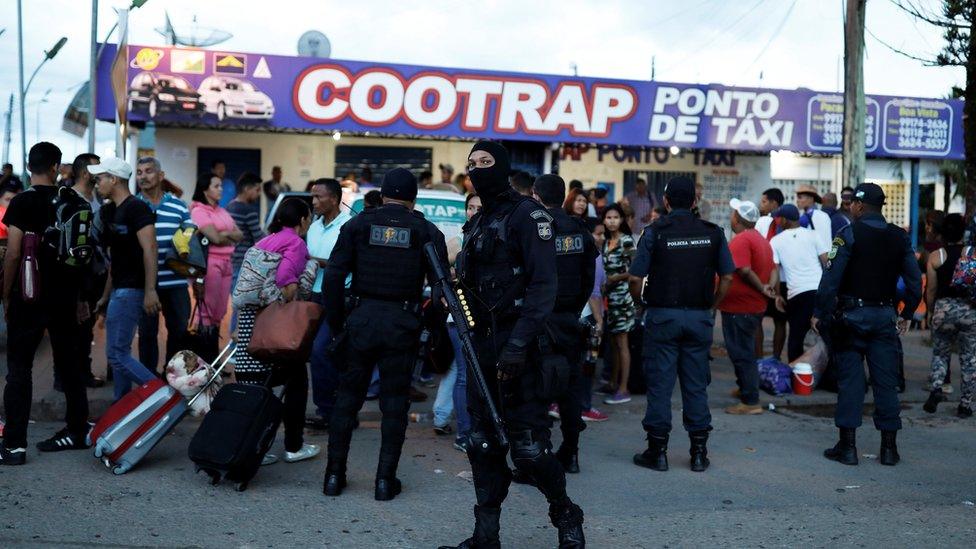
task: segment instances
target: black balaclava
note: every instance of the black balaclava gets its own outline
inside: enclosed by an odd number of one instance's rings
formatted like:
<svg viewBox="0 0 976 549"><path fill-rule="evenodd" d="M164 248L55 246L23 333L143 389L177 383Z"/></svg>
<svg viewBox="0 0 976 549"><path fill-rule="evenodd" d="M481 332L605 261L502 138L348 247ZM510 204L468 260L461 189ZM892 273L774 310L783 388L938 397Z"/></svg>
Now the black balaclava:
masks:
<svg viewBox="0 0 976 549"><path fill-rule="evenodd" d="M470 169L468 174L476 192L484 200L491 200L510 188L509 182L510 162L508 151L500 144L495 142L482 140L477 142L470 152L481 150L489 153L496 161L492 167Z"/></svg>

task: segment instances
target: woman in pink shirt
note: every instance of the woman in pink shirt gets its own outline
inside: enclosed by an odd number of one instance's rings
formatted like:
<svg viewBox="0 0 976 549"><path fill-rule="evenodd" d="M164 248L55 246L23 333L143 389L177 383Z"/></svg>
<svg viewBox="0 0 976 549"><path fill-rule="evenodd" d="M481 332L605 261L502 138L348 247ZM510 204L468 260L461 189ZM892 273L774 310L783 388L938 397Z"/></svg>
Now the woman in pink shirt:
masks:
<svg viewBox="0 0 976 549"><path fill-rule="evenodd" d="M198 285L194 285L197 295L201 326L215 326L219 327L227 310L231 287L233 272L231 258L235 245L243 236L228 211L219 206L222 190L222 183L220 178L210 172L199 175L190 208L191 219L201 232L210 242L208 251L207 270L203 283L202 292Z"/></svg>
<svg viewBox="0 0 976 549"><path fill-rule="evenodd" d="M237 382L248 384L262 383L272 385L285 384L282 417L285 433L285 449L284 460L290 463L312 458L321 451L318 445L304 443L303 433L308 394L308 377L305 364L291 364L273 368L271 364L263 363L247 353L259 309L255 306L243 306L239 308L238 345L235 355L235 373ZM310 296L314 275L302 278L303 273L310 258L307 246L303 238L311 223L312 213L308 204L300 198L289 198L282 203L268 229L270 234L255 244L254 248L280 255L280 259L275 272L275 282L285 302L295 300L302 294ZM277 456L266 454L264 463L269 464L277 461ZM305 280L305 288L300 293L299 286Z"/></svg>

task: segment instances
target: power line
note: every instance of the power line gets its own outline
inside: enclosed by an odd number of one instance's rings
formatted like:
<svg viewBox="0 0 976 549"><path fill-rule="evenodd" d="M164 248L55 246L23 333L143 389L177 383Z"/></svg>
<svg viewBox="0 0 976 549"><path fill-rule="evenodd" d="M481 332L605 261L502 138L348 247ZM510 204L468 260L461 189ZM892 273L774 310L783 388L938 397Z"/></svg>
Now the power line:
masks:
<svg viewBox="0 0 976 549"><path fill-rule="evenodd" d="M696 11L707 4L714 2L716 0L704 0L704 1L689 8L675 13L661 20L655 22L644 30L650 30L659 27L665 23L669 22L693 11Z"/></svg>
<svg viewBox="0 0 976 549"><path fill-rule="evenodd" d="M746 69L742 71L747 73L766 52L769 47L778 36L783 29L793 10L798 0L793 0L781 21L759 53Z"/></svg>
<svg viewBox="0 0 976 549"><path fill-rule="evenodd" d="M711 38L692 52L684 56L677 61L671 64L667 68L669 69L682 64L690 58L698 54L713 43L719 38L734 28L748 16L754 12L754 11L767 0L759 0L730 24L725 27Z"/></svg>
<svg viewBox="0 0 976 549"><path fill-rule="evenodd" d="M903 51L893 46L881 39L870 30L869 28L865 27L866 33L880 44L895 53L914 60L920 61L927 66L938 66L935 60L930 58L923 58Z"/></svg>

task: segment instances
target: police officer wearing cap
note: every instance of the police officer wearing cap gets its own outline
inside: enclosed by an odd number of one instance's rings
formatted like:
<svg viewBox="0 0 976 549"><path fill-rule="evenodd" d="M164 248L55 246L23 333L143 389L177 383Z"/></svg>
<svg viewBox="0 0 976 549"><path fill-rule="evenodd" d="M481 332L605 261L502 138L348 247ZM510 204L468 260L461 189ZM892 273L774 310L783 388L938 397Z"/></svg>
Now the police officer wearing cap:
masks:
<svg viewBox="0 0 976 549"><path fill-rule="evenodd" d="M586 339L589 331L584 332L579 320L582 311L592 293L595 275L595 262L598 252L591 234L582 218L568 215L562 208L566 193L566 187L563 179L557 175L546 174L536 179L534 183L534 192L553 218L552 222L556 254L557 292L554 308L548 320L549 333L558 352L566 361L568 375L561 394L556 402L559 408L560 426L563 439L556 456L567 473L579 473L578 452L580 433L586 426L583 422L579 386Z"/></svg>
<svg viewBox="0 0 976 549"><path fill-rule="evenodd" d="M839 430L839 440L835 446L823 452L826 458L848 465L858 465L855 430L862 424L862 411L866 389L863 362L867 361L875 401L874 424L881 431L880 464L894 466L899 460L895 436L902 425L897 388L899 381L899 335L904 333L921 299L921 274L907 232L887 221L880 212L886 198L880 186L866 183L856 187L851 207L852 224L844 228L835 239L828 255L829 263L819 286L813 322L814 329L831 333L833 358L838 371L838 399L834 421ZM899 319L896 310L896 292L899 276L905 283L905 306Z"/></svg>
<svg viewBox="0 0 976 549"><path fill-rule="evenodd" d="M582 510L567 497L564 469L551 450L548 410L552 395L544 395L545 384L554 380L546 374L544 347L553 345L546 336L546 321L554 309L558 292L557 258L552 214L534 199L519 194L509 186L510 157L504 147L495 142L479 141L471 150L468 161L469 175L484 208L464 226L464 245L456 264L460 287L468 297L475 321L473 337L478 359L505 426L514 466L532 479L549 502L549 516L558 533L560 548L579 548L585 546ZM512 479L504 448L499 442L485 402L476 385L468 383L468 405L472 421L468 450L476 496L474 534L456 547L467 548L499 547L499 516Z"/></svg>
<svg viewBox="0 0 976 549"><path fill-rule="evenodd" d="M381 190L384 205L361 212L342 227L324 275L323 288L327 321L339 340L334 345L341 374L330 430L327 466L323 490L326 495L339 496L346 484L346 462L357 413L363 404L375 365L380 373L381 445L375 483L375 500L391 500L402 490L396 472L407 426L411 375L421 330L420 310L425 277L430 272L422 249L427 242L433 242L442 257L447 257L444 235L413 206L418 192L417 180L409 171L397 167L385 175ZM343 284L350 273L352 277L350 311L347 316Z"/></svg>
<svg viewBox="0 0 976 549"><path fill-rule="evenodd" d="M696 204L695 182L686 177L674 177L666 186L664 200L669 214L644 230L631 269L631 291L635 301L641 300L646 308L643 367L648 384L646 413L643 423L648 443L648 450L634 456L634 464L660 471L668 470L667 448L671 426L671 397L676 379L680 381L683 407L683 424L690 437L691 470L698 472L705 471L709 464L706 445L711 424L707 393L710 376L708 354L713 340L714 308L722 299L730 286L735 268L723 230L714 224L694 217L691 210ZM646 280L641 293L641 280Z"/></svg>

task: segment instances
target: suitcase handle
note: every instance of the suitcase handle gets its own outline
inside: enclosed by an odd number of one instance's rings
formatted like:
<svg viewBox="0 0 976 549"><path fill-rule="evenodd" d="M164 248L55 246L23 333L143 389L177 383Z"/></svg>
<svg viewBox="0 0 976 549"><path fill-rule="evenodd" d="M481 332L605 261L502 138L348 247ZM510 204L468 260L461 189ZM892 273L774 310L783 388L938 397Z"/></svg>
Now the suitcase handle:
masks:
<svg viewBox="0 0 976 549"><path fill-rule="evenodd" d="M168 416L165 416L157 422L155 426L142 436L133 446L137 448L141 447L147 440L151 440L160 429L167 425Z"/></svg>
<svg viewBox="0 0 976 549"><path fill-rule="evenodd" d="M236 342L232 340L221 350L215 361L215 364L219 364L215 370L214 374L210 378L196 395L190 399L188 406L192 406L195 401L200 397L221 374L224 368L233 356L236 349Z"/></svg>

